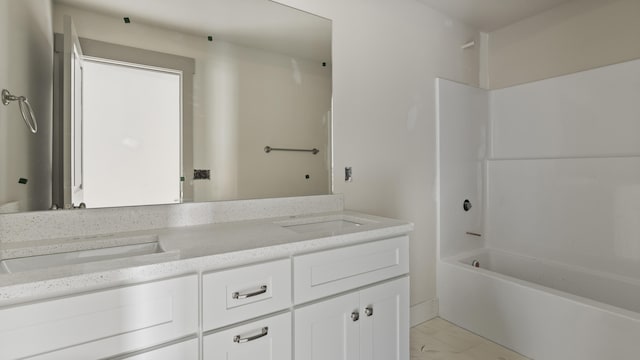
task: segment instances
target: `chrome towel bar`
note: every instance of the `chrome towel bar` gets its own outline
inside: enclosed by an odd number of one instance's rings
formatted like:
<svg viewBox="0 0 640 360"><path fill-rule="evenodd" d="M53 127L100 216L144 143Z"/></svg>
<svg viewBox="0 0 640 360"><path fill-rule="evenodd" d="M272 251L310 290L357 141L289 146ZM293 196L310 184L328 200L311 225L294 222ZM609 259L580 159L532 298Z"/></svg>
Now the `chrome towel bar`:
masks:
<svg viewBox="0 0 640 360"><path fill-rule="evenodd" d="M272 151L284 151L303 152L310 152L315 155L315 154L319 153L319 150L315 148L311 149L300 149L280 148L273 148L267 145L264 149L265 153L269 153Z"/></svg>

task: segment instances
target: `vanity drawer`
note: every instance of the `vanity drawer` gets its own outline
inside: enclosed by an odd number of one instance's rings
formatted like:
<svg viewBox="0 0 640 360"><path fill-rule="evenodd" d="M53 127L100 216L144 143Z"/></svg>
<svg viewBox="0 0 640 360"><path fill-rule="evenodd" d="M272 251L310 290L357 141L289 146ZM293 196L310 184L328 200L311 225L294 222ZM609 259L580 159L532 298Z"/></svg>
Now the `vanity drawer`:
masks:
<svg viewBox="0 0 640 360"><path fill-rule="evenodd" d="M276 261L248 266L217 272L205 274L203 278L203 330L206 331L239 322L285 309L291 305L291 263L290 258Z"/></svg>
<svg viewBox="0 0 640 360"><path fill-rule="evenodd" d="M409 238L405 236L395 238L314 253L294 257L293 261L294 275L294 303L298 304L346 291L362 286L405 274L409 272Z"/></svg>
<svg viewBox="0 0 640 360"><path fill-rule="evenodd" d="M192 334L198 332L198 279L196 274L188 276L45 301L31 304L7 308L0 310L0 350L3 359L12 359L33 356L33 359L79 359L102 358L139 350Z"/></svg>
<svg viewBox="0 0 640 360"><path fill-rule="evenodd" d="M291 313L285 313L260 320L208 335L203 338L203 360L232 359L275 360L291 360L291 341L292 337L291 328Z"/></svg>
<svg viewBox="0 0 640 360"><path fill-rule="evenodd" d="M190 340L185 341L150 351L131 356L116 358L118 360L199 360L199 352L198 339L195 338Z"/></svg>

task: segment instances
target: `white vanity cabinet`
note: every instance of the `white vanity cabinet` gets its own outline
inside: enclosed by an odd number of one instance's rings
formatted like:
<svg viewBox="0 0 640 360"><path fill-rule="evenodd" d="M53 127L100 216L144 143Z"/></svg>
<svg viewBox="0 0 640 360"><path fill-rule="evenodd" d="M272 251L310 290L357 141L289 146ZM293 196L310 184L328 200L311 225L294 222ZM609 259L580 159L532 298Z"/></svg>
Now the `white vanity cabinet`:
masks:
<svg viewBox="0 0 640 360"><path fill-rule="evenodd" d="M280 259L266 259L262 262L208 272L206 263L220 268L215 262L200 263L186 270L195 273L156 281L90 292L0 308L0 359L77 360L103 359L124 360L293 360L409 360L409 240L406 235L329 249L323 239L297 244L294 249L279 253ZM177 271L172 268L164 275L169 276Z"/></svg>
<svg viewBox="0 0 640 360"><path fill-rule="evenodd" d="M295 360L329 359L336 360L409 360L409 292L408 265L408 237L391 239L306 255L294 259L294 283L295 299L314 300L320 297L346 291L344 294L304 306L296 307L294 315L295 339ZM348 292L357 288L361 290Z"/></svg>
<svg viewBox="0 0 640 360"><path fill-rule="evenodd" d="M150 347L198 333L198 276L194 274L177 278L77 295L24 305L0 309L0 359L15 359L19 358L40 359L83 360L109 357Z"/></svg>

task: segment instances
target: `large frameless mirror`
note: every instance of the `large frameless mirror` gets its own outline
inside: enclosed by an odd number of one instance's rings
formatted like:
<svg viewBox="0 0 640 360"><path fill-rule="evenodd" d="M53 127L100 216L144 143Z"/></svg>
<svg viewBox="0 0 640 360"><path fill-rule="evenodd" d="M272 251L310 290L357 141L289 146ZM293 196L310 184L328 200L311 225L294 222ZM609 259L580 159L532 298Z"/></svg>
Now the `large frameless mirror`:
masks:
<svg viewBox="0 0 640 360"><path fill-rule="evenodd" d="M139 0L135 1L57 0L50 2L39 0L8 0L14 3L6 10L20 12L41 11L34 6L49 2L50 23L53 29L53 116L43 133L51 138L33 145L33 139L25 138L29 148L49 147L32 152L40 157L50 156L50 162L38 160L46 169L11 165L11 159L0 161L0 213L48 209L53 203L58 207L85 206L89 208L327 194L331 192L331 21L268 0ZM21 152L20 146L1 137L0 146L10 153ZM28 179L26 184L17 183L16 179Z"/></svg>

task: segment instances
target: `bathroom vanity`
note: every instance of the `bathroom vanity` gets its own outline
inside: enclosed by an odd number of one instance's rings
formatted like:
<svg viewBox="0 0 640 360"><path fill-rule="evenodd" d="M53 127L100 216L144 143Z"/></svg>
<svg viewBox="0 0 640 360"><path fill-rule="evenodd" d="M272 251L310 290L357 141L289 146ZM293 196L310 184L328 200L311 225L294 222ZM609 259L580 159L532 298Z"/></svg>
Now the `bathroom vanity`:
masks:
<svg viewBox="0 0 640 360"><path fill-rule="evenodd" d="M112 358L119 359L298 359L409 359L409 242L410 223L353 212L334 212L237 221L69 238L25 242L3 247L0 283L0 359L66 359ZM7 259L11 255L22 255L14 260Z"/></svg>

